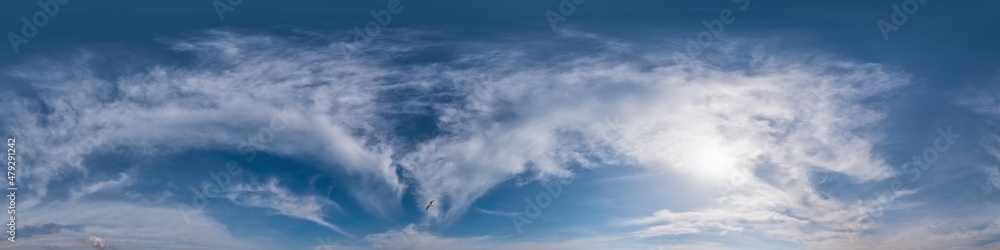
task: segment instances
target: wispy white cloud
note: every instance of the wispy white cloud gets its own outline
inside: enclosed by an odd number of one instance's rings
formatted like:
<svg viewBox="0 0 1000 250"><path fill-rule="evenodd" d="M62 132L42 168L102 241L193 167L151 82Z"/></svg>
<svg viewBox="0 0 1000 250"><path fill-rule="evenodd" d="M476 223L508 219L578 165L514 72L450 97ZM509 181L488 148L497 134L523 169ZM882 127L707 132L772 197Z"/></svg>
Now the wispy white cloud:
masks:
<svg viewBox="0 0 1000 250"><path fill-rule="evenodd" d="M350 183L355 189L367 191L351 193L374 213L383 214L399 210L399 198L405 186L398 179L391 165L391 148L383 146L375 130L378 120L374 118L378 106L371 101L382 87L368 82L386 74L386 70L371 66L363 61L331 60L332 54L320 55L288 45L280 46L291 50L279 53L249 48L280 42L266 37L251 38L225 32L209 32L205 37L187 40L173 41L175 49L196 54L209 63L221 63L211 71L191 70L159 65L137 74L122 75L114 81L101 80L86 64L94 56L89 54L63 62L74 70L59 69L53 61L43 61L4 71L9 75L26 79L39 91L39 100L5 99L18 119L4 120L10 127L10 134L34 140L19 149L38 165L20 172L36 181L26 183L37 196L45 196L49 182L73 172L87 174L92 170L83 165L84 156L123 150L154 157L182 150L217 148L251 148L263 152L319 159L327 163L324 171L343 172L358 176ZM271 143L262 143L256 128L264 127L278 114L288 122L288 129ZM231 53L234 48L261 54ZM36 113L37 109L47 109L52 112ZM371 199L372 195L389 199ZM284 59L269 58L280 54Z"/></svg>
<svg viewBox="0 0 1000 250"><path fill-rule="evenodd" d="M486 214L500 216L507 216L505 217L521 215L521 212L511 211L492 210L480 208L475 208L474 207L475 211Z"/></svg>
<svg viewBox="0 0 1000 250"><path fill-rule="evenodd" d="M332 224L323 219L328 216L324 211L328 209L334 209L341 212L340 206L337 203L325 198L310 195L302 196L297 195L285 188L280 187L277 179L271 178L265 183L258 185L242 183L233 186L228 189L225 195L227 199L241 206L267 208L279 214L310 221L328 228L342 234L349 236L353 236L340 227Z"/></svg>
<svg viewBox="0 0 1000 250"><path fill-rule="evenodd" d="M961 216L943 217L929 217L909 220L894 226L889 230L883 230L867 237L860 238L855 246L856 249L883 249L890 248L913 249L996 249L1000 240L1000 217L994 213L987 212L983 213L972 213ZM988 211L994 211L1000 207L991 204L984 209Z"/></svg>
<svg viewBox="0 0 1000 250"><path fill-rule="evenodd" d="M71 191L71 200L75 200L81 197L92 194L99 191L103 189L118 188L123 187L129 185L132 181L128 175L124 173L120 173L118 179L111 180L100 182L91 183L86 185L82 187L78 190Z"/></svg>
<svg viewBox="0 0 1000 250"><path fill-rule="evenodd" d="M738 172L746 178L737 189L721 194L718 206L680 212L666 210L628 225L644 226L635 233L643 236L741 230L764 223L774 215L800 226L761 231L770 237L813 244L845 240L864 226L857 220L873 200L841 201L819 195L809 177L819 170L843 175L858 183L883 180L894 174L879 154L873 153L885 112L864 102L883 97L908 82L907 76L884 70L878 65L840 60L821 56L795 56L775 52L775 47L739 45L708 62L682 57L679 52L606 43L592 54L576 54L539 61L526 44L470 43L455 49L479 52L459 53L446 63L397 65L402 59L419 56L425 49L444 45L421 41L399 41L391 46L374 43L363 53L347 58L327 46L313 47L273 36L211 31L202 37L167 41L175 51L197 55L199 69L158 65L106 81L87 69L87 57L63 63L38 63L8 70L6 74L30 80L39 91L39 100L18 99L4 100L13 111L12 134L38 139L25 147L26 155L35 155L38 166L25 170L39 196L45 195L48 182L66 173L92 171L81 162L86 155L128 146L151 156L179 150L227 148L234 149L257 136L250 132L279 113L289 126L267 143L256 143L255 148L275 154L322 160L322 170L349 177L348 192L370 213L386 217L399 213L404 190L414 192L418 207L433 199L439 207L424 218L427 223L453 223L481 196L520 173L537 179L572 178L571 166L630 165L654 171L669 170L710 182L725 182ZM273 183L263 186L237 185L230 200L242 205L272 208L282 214L312 221L338 231L340 227L323 221L322 207L336 205L332 201L299 197ZM411 146L393 131L399 122L386 117L399 113L429 115L440 134ZM409 228L384 237L422 234ZM264 194L287 194L289 198L269 198ZM284 202L308 204L301 207L287 207ZM52 112L36 113L40 105ZM81 148L81 140L95 146ZM680 222L667 219L685 215ZM589 35L579 39L602 40Z"/></svg>

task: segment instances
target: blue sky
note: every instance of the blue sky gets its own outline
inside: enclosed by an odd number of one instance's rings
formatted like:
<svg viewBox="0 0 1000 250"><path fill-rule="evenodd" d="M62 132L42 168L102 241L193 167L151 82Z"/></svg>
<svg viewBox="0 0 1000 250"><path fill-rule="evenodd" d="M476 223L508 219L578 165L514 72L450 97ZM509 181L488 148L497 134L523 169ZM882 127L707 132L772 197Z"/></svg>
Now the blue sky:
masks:
<svg viewBox="0 0 1000 250"><path fill-rule="evenodd" d="M0 51L0 131L18 142L17 242L3 241L2 249L884 249L997 249L1000 245L1000 74L997 3L984 1L572 1L55 1L3 3L0 21L9 41Z"/></svg>

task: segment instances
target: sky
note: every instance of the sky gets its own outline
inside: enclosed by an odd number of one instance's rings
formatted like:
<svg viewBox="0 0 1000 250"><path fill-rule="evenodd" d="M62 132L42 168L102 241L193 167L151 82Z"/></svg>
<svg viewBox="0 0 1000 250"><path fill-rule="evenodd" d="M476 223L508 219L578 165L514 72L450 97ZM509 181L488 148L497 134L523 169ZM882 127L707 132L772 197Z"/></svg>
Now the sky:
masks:
<svg viewBox="0 0 1000 250"><path fill-rule="evenodd" d="M0 48L0 127L8 142L6 196L10 201L1 249L855 249L1000 249L1000 47L1000 3L993 1L778 1L774 0L648 1L555 0L537 1L312 1L239 0L117 1L40 0L0 3L0 24L8 43Z"/></svg>

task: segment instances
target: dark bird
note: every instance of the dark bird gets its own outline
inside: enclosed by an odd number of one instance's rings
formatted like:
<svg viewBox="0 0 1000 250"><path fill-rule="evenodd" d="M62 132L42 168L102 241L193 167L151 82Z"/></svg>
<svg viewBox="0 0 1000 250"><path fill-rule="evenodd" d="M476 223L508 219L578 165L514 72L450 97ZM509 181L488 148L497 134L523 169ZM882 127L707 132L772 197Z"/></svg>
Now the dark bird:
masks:
<svg viewBox="0 0 1000 250"><path fill-rule="evenodd" d="M425 211L426 211L433 206L433 204L434 200L433 200L425 207Z"/></svg>

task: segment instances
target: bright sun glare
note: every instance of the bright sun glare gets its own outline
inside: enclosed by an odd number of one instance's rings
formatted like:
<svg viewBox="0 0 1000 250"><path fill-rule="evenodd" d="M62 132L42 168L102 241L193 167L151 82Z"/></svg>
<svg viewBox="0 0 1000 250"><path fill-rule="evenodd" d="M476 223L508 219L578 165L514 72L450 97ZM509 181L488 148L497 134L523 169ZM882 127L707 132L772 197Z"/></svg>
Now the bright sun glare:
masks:
<svg viewBox="0 0 1000 250"><path fill-rule="evenodd" d="M731 156L725 153L724 148L715 143L708 142L702 143L693 148L690 162L696 176L706 179L713 180L717 180L726 177L728 173L732 170L734 162Z"/></svg>

